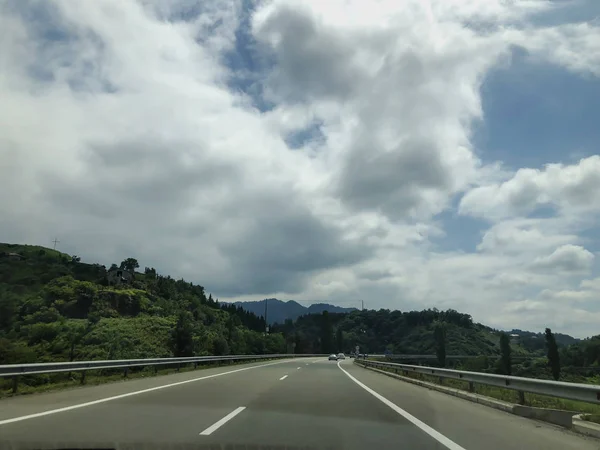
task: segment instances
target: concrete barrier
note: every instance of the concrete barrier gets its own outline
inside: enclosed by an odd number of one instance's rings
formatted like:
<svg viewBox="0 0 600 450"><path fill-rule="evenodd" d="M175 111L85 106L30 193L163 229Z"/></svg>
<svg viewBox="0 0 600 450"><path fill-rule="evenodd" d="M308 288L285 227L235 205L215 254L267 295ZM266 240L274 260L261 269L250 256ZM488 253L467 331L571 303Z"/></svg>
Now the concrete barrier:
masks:
<svg viewBox="0 0 600 450"><path fill-rule="evenodd" d="M600 438L600 424L588 421L583 420L582 417L586 414L581 414L573 417L573 424L572 429L577 432L591 437Z"/></svg>
<svg viewBox="0 0 600 450"><path fill-rule="evenodd" d="M544 408L533 407L521 405L514 405L513 408L512 413L519 416L534 419L540 420L562 426L569 429L573 427L573 417L579 413L577 412Z"/></svg>

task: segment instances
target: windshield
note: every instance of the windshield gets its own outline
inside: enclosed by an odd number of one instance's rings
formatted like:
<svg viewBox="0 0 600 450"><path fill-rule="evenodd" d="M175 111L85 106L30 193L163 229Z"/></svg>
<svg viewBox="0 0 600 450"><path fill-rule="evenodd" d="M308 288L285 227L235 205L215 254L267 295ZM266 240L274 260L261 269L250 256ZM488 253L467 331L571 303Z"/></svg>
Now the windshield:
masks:
<svg viewBox="0 0 600 450"><path fill-rule="evenodd" d="M0 0L0 447L34 449L156 447L232 448L544 450L597 449L600 444L600 245L597 222L600 211L600 0Z"/></svg>

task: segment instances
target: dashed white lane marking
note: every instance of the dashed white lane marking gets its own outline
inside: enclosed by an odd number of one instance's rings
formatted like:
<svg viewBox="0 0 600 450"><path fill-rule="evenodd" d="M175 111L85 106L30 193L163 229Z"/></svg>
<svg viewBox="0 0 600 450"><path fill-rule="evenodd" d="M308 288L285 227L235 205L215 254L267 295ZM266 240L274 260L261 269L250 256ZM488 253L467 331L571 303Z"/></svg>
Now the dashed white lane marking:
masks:
<svg viewBox="0 0 600 450"><path fill-rule="evenodd" d="M389 400L364 384L354 377L347 371L340 366L340 362L336 363L340 369L353 381L369 393L420 429L444 446L450 450L465 450L465 449L437 431L418 419Z"/></svg>
<svg viewBox="0 0 600 450"><path fill-rule="evenodd" d="M233 411L200 433L200 435L210 435L226 423L243 411L247 407L238 407Z"/></svg>
<svg viewBox="0 0 600 450"><path fill-rule="evenodd" d="M123 398L150 392L171 387L202 380L214 378L226 375L243 371L255 369L272 365L285 363L285 362L289 363L289 360L284 360L248 367L233 370L206 376L191 379L150 388L96 400L88 402L51 410L41 412L28 415L11 418L10 419L0 420L0 425L3 425L11 423L35 418L72 410Z"/></svg>
<svg viewBox="0 0 600 450"><path fill-rule="evenodd" d="M288 376L289 375L285 375L283 376L278 380L283 380L287 378Z"/></svg>
<svg viewBox="0 0 600 450"><path fill-rule="evenodd" d="M301 367L297 367L297 370L301 369Z"/></svg>

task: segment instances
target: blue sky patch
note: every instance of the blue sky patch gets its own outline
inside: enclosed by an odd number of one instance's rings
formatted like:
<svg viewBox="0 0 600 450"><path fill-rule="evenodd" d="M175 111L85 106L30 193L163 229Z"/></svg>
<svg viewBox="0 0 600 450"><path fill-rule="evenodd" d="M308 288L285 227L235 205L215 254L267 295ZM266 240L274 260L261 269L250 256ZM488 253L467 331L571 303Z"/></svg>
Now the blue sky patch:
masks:
<svg viewBox="0 0 600 450"><path fill-rule="evenodd" d="M596 0L555 0L552 2L562 7L556 9L552 9L538 13L531 17L530 22L536 26L555 26L569 23L588 22L592 20L597 20L600 16L600 1Z"/></svg>
<svg viewBox="0 0 600 450"><path fill-rule="evenodd" d="M274 103L265 100L263 85L263 79L275 63L267 57L265 52L259 51L257 42L254 38L251 31L251 18L256 6L256 0L242 0L243 10L239 25L235 32L235 45L233 50L226 53L223 57L224 64L232 71L227 84L231 90L237 92L242 92L250 98L254 107L263 113L276 107Z"/></svg>
<svg viewBox="0 0 600 450"><path fill-rule="evenodd" d="M477 251L476 247L480 243L484 232L490 228L490 223L484 220L465 215L459 215L458 210L458 205L461 198L455 198L451 207L447 209L435 216L435 220L442 222L445 235L440 237L433 237L430 239L437 247L437 251L462 251L472 253Z"/></svg>
<svg viewBox="0 0 600 450"><path fill-rule="evenodd" d="M321 142L325 139L320 127L321 127L321 123L312 123L309 127L290 133L286 136L285 141L288 146L293 149L298 149L315 142Z"/></svg>
<svg viewBox="0 0 600 450"><path fill-rule="evenodd" d="M524 50L514 49L513 62L509 69L498 69L490 73L482 87L482 97L484 113L484 121L475 127L474 143L485 163L500 160L512 168L529 167L540 168L545 164L554 162L573 163L580 159L597 153L600 136L600 102L590 102L590 98L600 98L600 84L597 79L583 77L551 64L532 61Z"/></svg>

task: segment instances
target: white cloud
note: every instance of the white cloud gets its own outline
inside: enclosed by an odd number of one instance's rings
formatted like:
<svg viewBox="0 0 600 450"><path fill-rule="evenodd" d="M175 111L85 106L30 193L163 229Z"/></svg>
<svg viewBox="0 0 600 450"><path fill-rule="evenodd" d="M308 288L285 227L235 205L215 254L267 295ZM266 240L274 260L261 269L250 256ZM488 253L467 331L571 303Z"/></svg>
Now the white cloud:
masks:
<svg viewBox="0 0 600 450"><path fill-rule="evenodd" d="M587 23L577 23L542 29L516 30L511 30L505 35L506 39L528 50L534 58L551 62L557 64L575 72L593 76L600 76L600 27Z"/></svg>
<svg viewBox="0 0 600 450"><path fill-rule="evenodd" d="M481 241L477 247L478 251L515 255L526 253L538 253L555 249L559 245L579 242L580 238L575 234L567 234L573 227L569 221L553 219L525 219L521 218L497 222L484 233Z"/></svg>
<svg viewBox="0 0 600 450"><path fill-rule="evenodd" d="M554 6L545 1L378 1L377 8L362 1L259 2L249 32L256 40L251 51L265 63L246 80L244 69L227 67L228 55L245 42L236 42L236 29L244 23L242 2L98 0L93 2L20 2L15 0L0 5L0 227L2 240L46 244L56 235L62 241L63 249L108 264L135 255L143 266L202 283L220 298L278 297L337 302L365 299L369 308L452 307L473 314L477 320L512 327L528 322L518 316L496 316L489 305L525 301L543 290L568 290L574 273L586 273L592 259L580 235L589 212L598 211L600 160L596 156L573 165L550 164L542 170L524 169L511 174L499 163L483 165L473 148L471 127L484 119L480 91L483 79L495 65L508 63L512 45L525 46L531 53L580 73L595 74L595 27L558 27L540 30L527 26L530 15ZM434 243L444 236L446 224L434 215L449 209L465 191L459 212L495 222L484 233L476 252L442 251ZM285 144L288 134L316 126L322 138L293 150ZM257 111L256 101L231 84L241 70L243 80L253 82L252 94L274 107L269 111ZM548 219L523 218L541 206L550 206L561 214Z"/></svg>
<svg viewBox="0 0 600 450"><path fill-rule="evenodd" d="M512 178L502 183L497 183L475 188L466 193L461 201L459 209L461 213L481 217L487 217L492 219L523 215L527 215L540 206L548 206L566 211L600 211L600 198L597 194L600 190L600 156L595 155L580 160L577 164L570 165L558 164L548 164L543 170L524 168L517 171Z"/></svg>
<svg viewBox="0 0 600 450"><path fill-rule="evenodd" d="M594 259L594 255L583 247L569 244L570 245L564 245L558 248L548 256L541 256L536 258L531 266L536 269L555 272L559 271L579 273L581 272L586 273L590 270Z"/></svg>

